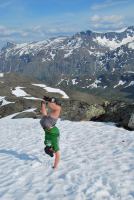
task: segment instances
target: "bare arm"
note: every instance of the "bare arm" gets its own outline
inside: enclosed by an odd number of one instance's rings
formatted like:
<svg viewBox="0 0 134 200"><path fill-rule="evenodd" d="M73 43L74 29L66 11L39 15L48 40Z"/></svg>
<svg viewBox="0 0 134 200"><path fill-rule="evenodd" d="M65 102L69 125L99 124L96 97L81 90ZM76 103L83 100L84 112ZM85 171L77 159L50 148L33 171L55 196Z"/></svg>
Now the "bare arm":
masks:
<svg viewBox="0 0 134 200"><path fill-rule="evenodd" d="M46 105L45 101L42 101L41 104L41 111L39 111L43 114L42 115L46 116L47 114Z"/></svg>

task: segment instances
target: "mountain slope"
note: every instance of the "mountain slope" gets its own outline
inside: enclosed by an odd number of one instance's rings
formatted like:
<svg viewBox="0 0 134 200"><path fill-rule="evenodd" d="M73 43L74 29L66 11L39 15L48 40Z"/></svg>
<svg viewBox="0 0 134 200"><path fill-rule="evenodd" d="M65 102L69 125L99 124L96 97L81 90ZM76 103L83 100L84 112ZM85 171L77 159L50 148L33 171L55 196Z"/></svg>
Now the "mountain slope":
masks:
<svg viewBox="0 0 134 200"><path fill-rule="evenodd" d="M67 116L70 120L72 118L70 117L68 112L72 113L75 118L75 113L82 111L82 113L85 113L86 109L86 107L92 104L102 104L105 100L105 99L95 95L89 94L83 92L79 92L67 89L65 90L60 89L60 87L56 86L52 87L48 86L42 82L35 79L23 75L12 73L1 73L0 80L0 118L4 117L8 115L32 109L36 110L36 115L35 113L30 117L37 118L37 116L41 114L40 111L40 104L42 99L44 95L51 97L55 97L58 98L61 103L63 107L63 111L65 119ZM84 110L81 104L85 105ZM82 117L81 115L78 117Z"/></svg>
<svg viewBox="0 0 134 200"><path fill-rule="evenodd" d="M114 91L116 85L120 85L119 91L125 91L130 97L132 94L133 84L133 80L134 64L134 26L126 28L123 32L96 33L91 31L81 32L69 37L64 37L52 38L48 40L44 41L30 43L18 44L8 43L7 46L2 49L0 53L0 72L18 72L38 78L38 79L47 81L50 84L65 85L66 87L76 85L78 89L86 88L95 89L99 93L98 86L102 89L109 88ZM127 78L125 80L126 85L119 84L123 80L122 76ZM109 77L114 77L104 81L103 79L99 79L103 76L105 80Z"/></svg>

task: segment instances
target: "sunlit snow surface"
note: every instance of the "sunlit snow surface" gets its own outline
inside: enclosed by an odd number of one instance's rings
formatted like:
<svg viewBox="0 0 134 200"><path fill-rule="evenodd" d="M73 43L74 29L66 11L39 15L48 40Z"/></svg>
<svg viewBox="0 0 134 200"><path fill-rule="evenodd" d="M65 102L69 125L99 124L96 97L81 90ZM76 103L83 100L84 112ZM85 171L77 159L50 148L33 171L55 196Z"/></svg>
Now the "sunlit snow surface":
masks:
<svg viewBox="0 0 134 200"><path fill-rule="evenodd" d="M128 47L132 49L134 49L134 40L133 42L128 44Z"/></svg>
<svg viewBox="0 0 134 200"><path fill-rule="evenodd" d="M25 99L34 100L43 100L41 98L31 97L24 97Z"/></svg>
<svg viewBox="0 0 134 200"><path fill-rule="evenodd" d="M3 200L81 200L134 200L134 130L132 133L121 128L118 128L111 124L91 122L81 122L59 121L57 125L60 129L61 135L60 141L61 155L61 161L58 169L55 172L52 168L53 159L43 153L43 140L44 134L37 119L21 119L17 120L9 119L1 119L0 122L0 173L0 199Z"/></svg>
<svg viewBox="0 0 134 200"><path fill-rule="evenodd" d="M117 85L114 86L114 88L119 87L117 86L123 85L127 82L125 81L120 80Z"/></svg>
<svg viewBox="0 0 134 200"><path fill-rule="evenodd" d="M16 87L16 88L11 90L12 94L18 97L29 96L29 94L28 94L23 90L21 90L25 87Z"/></svg>
<svg viewBox="0 0 134 200"><path fill-rule="evenodd" d="M127 86L124 88L131 86L133 86L134 85L134 81L131 81L128 86Z"/></svg>
<svg viewBox="0 0 134 200"><path fill-rule="evenodd" d="M5 99L5 96L0 96L0 101L2 101L2 105L1 103L0 107L11 103L16 103L14 102L10 102Z"/></svg>
<svg viewBox="0 0 134 200"><path fill-rule="evenodd" d="M0 73L0 78L4 77L4 73Z"/></svg>
<svg viewBox="0 0 134 200"><path fill-rule="evenodd" d="M90 88L88 87L94 88L98 88L99 87L98 84L102 82L99 80L95 80L92 84L87 87Z"/></svg>
<svg viewBox="0 0 134 200"><path fill-rule="evenodd" d="M65 92L60 89L56 88L48 87L46 85L42 84L32 84L32 85L40 87L44 89L49 92L53 93L57 93L61 94L63 98L69 98L69 97Z"/></svg>
<svg viewBox="0 0 134 200"><path fill-rule="evenodd" d="M134 37L132 35L132 37L128 35L126 35L128 36L121 41L117 41L115 38L111 40L108 39L104 36L103 38L99 36L95 38L94 39L95 42L99 42L97 43L103 46L109 47L111 51L112 50L113 50L121 46L122 45L124 45L130 42L133 42L134 41ZM130 43L129 48L133 48L133 44L131 44Z"/></svg>

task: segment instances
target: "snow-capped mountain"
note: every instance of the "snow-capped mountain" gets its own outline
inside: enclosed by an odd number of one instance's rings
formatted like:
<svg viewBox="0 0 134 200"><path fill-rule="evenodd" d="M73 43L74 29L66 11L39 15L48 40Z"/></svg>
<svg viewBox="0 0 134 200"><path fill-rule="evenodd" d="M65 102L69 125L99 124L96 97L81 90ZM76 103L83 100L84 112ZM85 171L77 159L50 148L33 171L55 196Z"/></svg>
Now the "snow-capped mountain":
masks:
<svg viewBox="0 0 134 200"><path fill-rule="evenodd" d="M81 32L74 35L70 37L64 37L52 38L48 40L37 42L18 44L11 43L7 43L7 46L3 48L0 53L0 72L20 72L28 75L28 74L40 79L48 81L50 83L61 85L77 85L77 87L94 89L100 87L104 89L110 87L114 89L120 86L124 89L131 87L134 87L133 81L134 75L134 27L132 26L120 31L116 32L100 33L96 33L91 31Z"/></svg>

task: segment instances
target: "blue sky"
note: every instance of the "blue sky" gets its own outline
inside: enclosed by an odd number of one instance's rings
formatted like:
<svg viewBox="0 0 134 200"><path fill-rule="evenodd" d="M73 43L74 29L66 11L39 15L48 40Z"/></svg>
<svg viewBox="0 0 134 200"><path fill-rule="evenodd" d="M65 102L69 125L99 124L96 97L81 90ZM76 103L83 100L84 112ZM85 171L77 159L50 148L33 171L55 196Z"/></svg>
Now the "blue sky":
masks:
<svg viewBox="0 0 134 200"><path fill-rule="evenodd" d="M51 37L62 35L70 35L77 32L82 31L89 30L100 31L107 32L105 31L117 30L129 26L134 25L134 0L0 0L0 45L7 41L22 42L42 40Z"/></svg>

